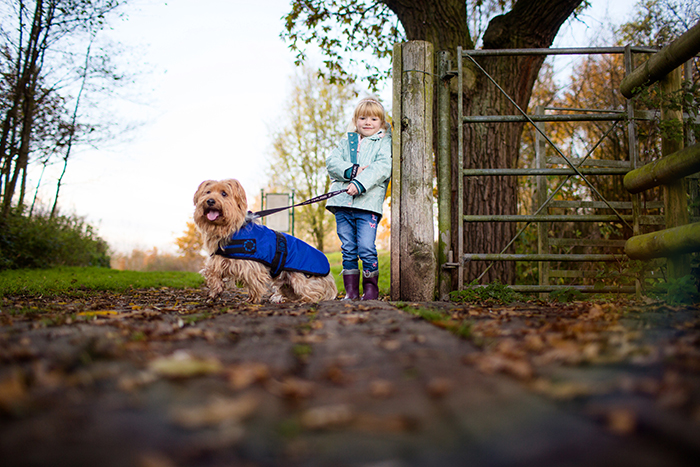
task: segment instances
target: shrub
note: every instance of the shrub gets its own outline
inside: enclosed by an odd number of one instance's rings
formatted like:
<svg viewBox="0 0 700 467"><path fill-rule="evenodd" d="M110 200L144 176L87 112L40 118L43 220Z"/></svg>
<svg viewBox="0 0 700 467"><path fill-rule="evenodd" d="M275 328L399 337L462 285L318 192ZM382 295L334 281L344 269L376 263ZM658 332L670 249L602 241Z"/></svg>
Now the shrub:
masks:
<svg viewBox="0 0 700 467"><path fill-rule="evenodd" d="M88 266L109 267L110 261L107 243L96 235L93 227L88 224L81 217L60 215L52 217L45 214L29 216L17 208L11 212L6 218L0 219L0 269L43 268L62 266Z"/></svg>
<svg viewBox="0 0 700 467"><path fill-rule="evenodd" d="M482 286L476 284L476 282L472 282L469 288L459 291L449 292L450 300L454 302L465 303L488 303L509 304L515 301L524 299L523 296L506 285L496 282Z"/></svg>
<svg viewBox="0 0 700 467"><path fill-rule="evenodd" d="M649 291L649 295L654 298L661 300L673 305L692 305L700 302L700 295L695 277L689 275L676 279L669 278L666 282L659 283Z"/></svg>
<svg viewBox="0 0 700 467"><path fill-rule="evenodd" d="M551 300L557 302L562 303L566 303L571 302L577 300L582 300L584 296L582 292L572 287L566 287L559 290L552 291L549 295Z"/></svg>

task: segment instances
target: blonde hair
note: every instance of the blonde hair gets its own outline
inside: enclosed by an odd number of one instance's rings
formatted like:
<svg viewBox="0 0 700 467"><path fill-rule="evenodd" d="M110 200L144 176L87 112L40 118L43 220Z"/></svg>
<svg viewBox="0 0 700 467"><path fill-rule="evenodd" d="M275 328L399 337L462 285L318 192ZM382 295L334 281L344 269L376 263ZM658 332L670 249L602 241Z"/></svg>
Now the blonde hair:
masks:
<svg viewBox="0 0 700 467"><path fill-rule="evenodd" d="M365 98L359 102L355 109L351 125L356 132L356 123L359 117L363 116L368 117L377 117L381 119L383 129L387 129L387 120L384 108L378 100L371 98Z"/></svg>

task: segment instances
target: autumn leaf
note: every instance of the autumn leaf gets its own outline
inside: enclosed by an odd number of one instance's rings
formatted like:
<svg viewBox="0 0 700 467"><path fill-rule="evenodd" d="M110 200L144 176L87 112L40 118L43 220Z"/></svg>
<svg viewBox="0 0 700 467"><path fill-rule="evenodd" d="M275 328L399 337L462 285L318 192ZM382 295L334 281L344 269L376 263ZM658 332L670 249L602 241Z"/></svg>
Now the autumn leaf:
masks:
<svg viewBox="0 0 700 467"><path fill-rule="evenodd" d="M215 358L201 358L195 357L184 351L178 351L170 356L158 358L149 364L149 369L159 375L171 378L188 378L201 375L217 373L221 372L223 368L219 360Z"/></svg>

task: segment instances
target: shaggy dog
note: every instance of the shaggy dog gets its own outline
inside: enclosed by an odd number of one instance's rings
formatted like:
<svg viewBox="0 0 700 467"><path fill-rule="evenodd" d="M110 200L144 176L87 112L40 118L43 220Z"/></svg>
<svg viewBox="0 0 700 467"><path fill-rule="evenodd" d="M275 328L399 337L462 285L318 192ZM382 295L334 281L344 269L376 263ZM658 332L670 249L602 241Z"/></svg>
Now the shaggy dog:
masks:
<svg viewBox="0 0 700 467"><path fill-rule="evenodd" d="M211 300L218 298L224 290L227 282L234 284L241 282L248 287L248 301L258 303L271 286L273 293L269 301L276 302L289 301L316 302L336 299L337 289L325 257L321 252L293 237L275 232L252 222L252 217L248 215L245 191L236 179L219 181L208 180L201 183L194 196L195 211L194 216L195 223L202 235L205 249L209 255L201 272L206 280ZM298 271L296 263L288 267L288 263L255 259L244 259L248 253L247 246L252 243L254 251L256 243L250 240L235 240L235 236L252 229L263 231L272 236L272 253L277 248L276 261L279 256L280 246L274 245L282 242L283 258L294 257L293 249L297 244L304 252L296 255L299 261L317 263L311 265L315 270L308 274ZM243 253L234 259L229 253L234 250ZM263 242L257 239L257 250L263 250ZM236 241L238 246L231 246Z"/></svg>

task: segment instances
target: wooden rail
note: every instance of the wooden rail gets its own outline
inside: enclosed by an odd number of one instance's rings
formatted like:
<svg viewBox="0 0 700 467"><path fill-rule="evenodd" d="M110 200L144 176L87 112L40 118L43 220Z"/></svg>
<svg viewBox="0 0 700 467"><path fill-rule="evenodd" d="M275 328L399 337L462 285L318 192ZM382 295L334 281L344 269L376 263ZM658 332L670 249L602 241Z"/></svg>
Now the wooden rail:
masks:
<svg viewBox="0 0 700 467"><path fill-rule="evenodd" d="M653 56L646 62L638 67L631 73L623 79L620 86L620 90L623 95L628 98L632 98L646 87L658 81L675 69L679 67L698 53L700 41L700 21L698 23L666 47Z"/></svg>
<svg viewBox="0 0 700 467"><path fill-rule="evenodd" d="M625 252L631 259L646 260L684 254L700 251L700 223L695 223L682 226L641 235L636 236L628 239L625 245Z"/></svg>
<svg viewBox="0 0 700 467"><path fill-rule="evenodd" d="M652 188L672 182L700 171L700 144L694 144L659 160L629 172L624 178L624 186L631 193L639 193Z"/></svg>
<svg viewBox="0 0 700 467"><path fill-rule="evenodd" d="M683 149L683 143L676 138L662 137L662 159L632 171L625 176L624 185L632 193L638 193L657 186L663 186L665 202L665 230L631 237L625 244L625 251L629 258L643 260L662 257L667 259L668 277L676 279L690 274L690 260L688 253L700 251L700 224L688 224L687 193L684 177L700 171L700 147L693 145ZM660 81L662 100L667 101L681 89L681 81L680 66L700 52L700 21L698 23L623 79L620 88L623 95L630 98L656 81ZM666 101L662 106L662 119L667 123L682 127L682 112Z"/></svg>

